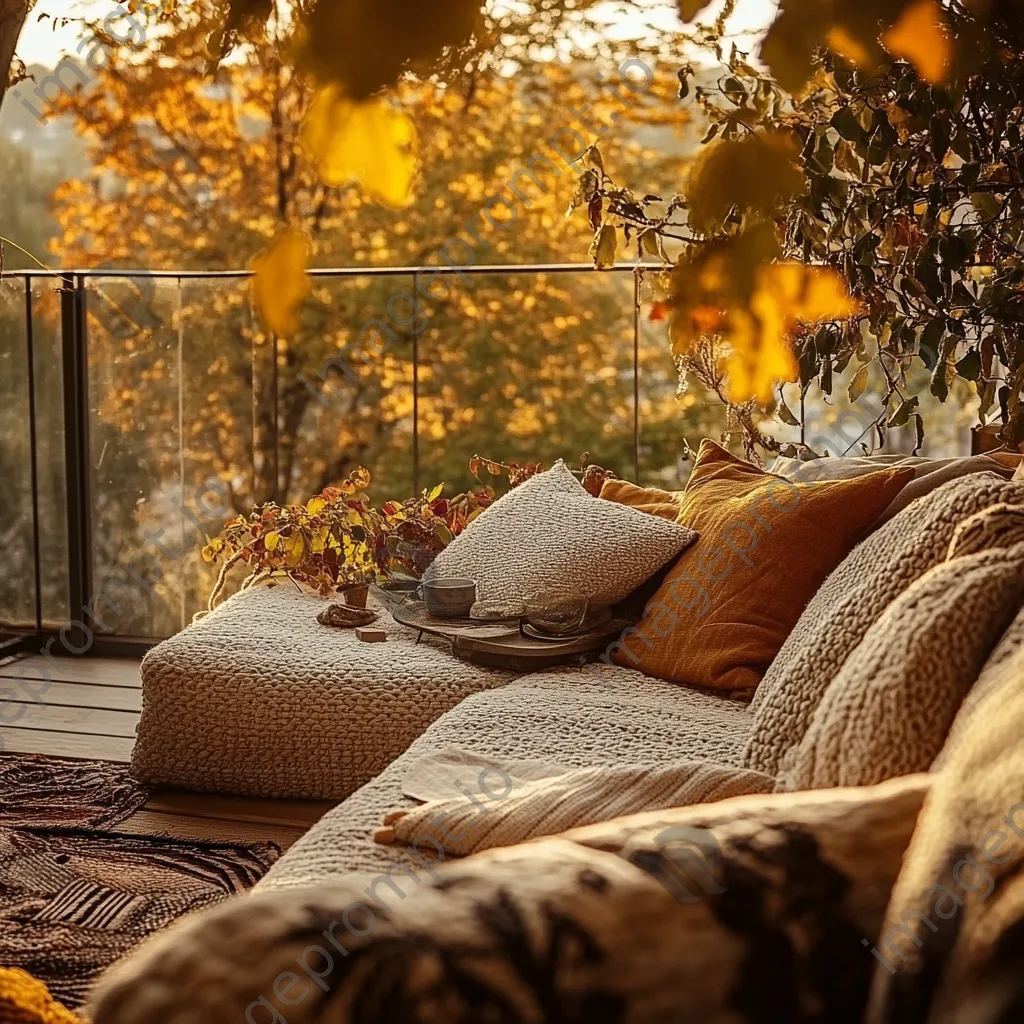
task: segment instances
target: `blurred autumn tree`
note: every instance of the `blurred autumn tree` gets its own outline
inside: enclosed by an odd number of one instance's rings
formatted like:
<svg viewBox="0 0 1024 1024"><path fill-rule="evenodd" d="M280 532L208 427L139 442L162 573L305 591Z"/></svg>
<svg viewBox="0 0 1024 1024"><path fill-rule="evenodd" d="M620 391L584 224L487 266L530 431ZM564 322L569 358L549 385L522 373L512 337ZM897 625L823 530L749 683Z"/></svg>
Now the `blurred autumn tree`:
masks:
<svg viewBox="0 0 1024 1024"><path fill-rule="evenodd" d="M413 489L413 333L419 354L420 485L444 481L457 490L469 484L468 459L476 452L525 461L591 453L593 459L631 474L633 467L633 276L581 272L470 276L436 281L411 320L411 276L316 278L289 334L271 335L254 311L245 278L161 279L149 301L157 324L124 333L103 311L125 286L104 278L90 294L90 370L98 403L94 422L95 491L105 496L109 541L97 565L113 565L128 526L168 518L169 501L183 482L187 494L214 477L227 483L236 512L267 500L298 500L336 482L359 464L371 468L375 499L406 497ZM563 215L577 183L568 162L601 133L606 164L614 173L642 163L655 181L672 182L688 113L670 102L677 84L673 69L657 69L652 86L636 93L622 87L617 67L629 49L592 65L532 59L525 49L515 76L464 72L451 84L405 83L396 93L396 105L416 128L420 165L415 202L399 210L369 201L356 187L324 185L299 138L315 89L281 57L289 48L272 30L206 78L208 25L197 20L148 41L146 54L111 61L90 92L62 103L91 149L92 175L64 183L55 194L60 233L52 245L54 260L71 267L120 260L157 269L232 270L243 266L288 228L304 235L313 266L358 268L433 265L448 239L451 263L578 263L592 229ZM721 420L691 395L677 404L675 371L660 338L641 333L642 462L648 474L674 483L685 434L716 431ZM395 335L381 352L362 326L379 317ZM482 212L490 196L506 198ZM597 79L602 72L623 95Z"/></svg>

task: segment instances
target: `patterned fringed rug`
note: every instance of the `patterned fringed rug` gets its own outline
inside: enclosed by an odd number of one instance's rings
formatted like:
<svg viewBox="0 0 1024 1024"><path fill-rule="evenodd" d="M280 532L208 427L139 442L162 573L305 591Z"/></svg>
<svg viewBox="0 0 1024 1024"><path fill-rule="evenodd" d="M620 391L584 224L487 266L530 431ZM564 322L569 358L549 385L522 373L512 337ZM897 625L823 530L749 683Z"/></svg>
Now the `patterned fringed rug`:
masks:
<svg viewBox="0 0 1024 1024"><path fill-rule="evenodd" d="M54 827L104 828L125 820L142 807L149 795L147 789L131 777L128 765L97 761L68 760L32 754L6 754L0 757L0 826L17 828Z"/></svg>
<svg viewBox="0 0 1024 1024"><path fill-rule="evenodd" d="M45 983L56 998L73 1010L83 1003L97 975L149 936L184 914L213 905L256 884L281 853L274 843L233 845L117 834L116 825L131 815L146 799L146 791L134 783L122 766L34 757L15 767L13 755L0 758L0 965L20 968Z"/></svg>

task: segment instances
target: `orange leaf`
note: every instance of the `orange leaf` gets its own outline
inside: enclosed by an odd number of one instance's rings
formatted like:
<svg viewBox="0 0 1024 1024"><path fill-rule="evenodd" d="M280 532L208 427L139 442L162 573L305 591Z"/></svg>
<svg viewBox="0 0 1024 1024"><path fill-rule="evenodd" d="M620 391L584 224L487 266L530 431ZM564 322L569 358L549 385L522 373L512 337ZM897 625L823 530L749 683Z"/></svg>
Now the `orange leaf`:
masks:
<svg viewBox="0 0 1024 1024"><path fill-rule="evenodd" d="M895 24L883 34L882 40L889 52L912 63L923 78L932 84L939 84L945 79L951 51L950 38L945 30L941 9L936 0L917 0L904 9Z"/></svg>

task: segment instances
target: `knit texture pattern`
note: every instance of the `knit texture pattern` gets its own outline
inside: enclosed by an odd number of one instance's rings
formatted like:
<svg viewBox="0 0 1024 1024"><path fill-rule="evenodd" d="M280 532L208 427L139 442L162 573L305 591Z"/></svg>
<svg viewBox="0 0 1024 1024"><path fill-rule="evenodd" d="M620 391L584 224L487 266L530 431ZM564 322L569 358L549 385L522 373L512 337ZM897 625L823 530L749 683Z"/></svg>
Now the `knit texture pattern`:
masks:
<svg viewBox="0 0 1024 1024"><path fill-rule="evenodd" d="M927 771L941 750L963 700L977 679L991 651L1024 602L1024 545L993 549L956 557L930 570L895 600L871 628L830 685L801 743L787 754L778 788L791 790L874 784L899 775Z"/></svg>
<svg viewBox="0 0 1024 1024"><path fill-rule="evenodd" d="M735 796L772 792L776 780L762 773L704 761L691 760L652 767L642 765L576 769L561 775L518 784L513 768L502 768L504 778L491 772L489 783L509 792L482 813L479 806L462 794L387 815L384 822L394 834L388 840L407 845L432 836L448 855L464 855L558 833L571 828L604 822L631 814L709 803Z"/></svg>
<svg viewBox="0 0 1024 1024"><path fill-rule="evenodd" d="M635 671L597 663L524 676L504 687L472 695L430 727L410 748L372 781L322 818L260 882L264 889L320 884L356 871L379 873L396 863L417 864L405 848L377 845L372 839L388 812L415 804L404 794L405 780L422 756L453 746L463 747L485 758L550 760L571 768L645 764L655 767L688 758L736 766L751 722L745 706L670 683L648 678ZM483 792L483 782L493 792L501 792L500 782L490 775L484 780L479 772L468 772L458 781L486 807L501 807ZM435 857L429 841L421 848L428 863Z"/></svg>
<svg viewBox="0 0 1024 1024"><path fill-rule="evenodd" d="M439 554L426 574L426 578L467 578L477 582L477 599L508 615L521 615L527 603L536 599L555 604L586 601L597 607L609 606L625 598L639 585L698 538L696 533L688 528L618 503L591 496L560 459L552 469L529 478L490 506Z"/></svg>
<svg viewBox="0 0 1024 1024"><path fill-rule="evenodd" d="M427 726L470 694L506 683L513 675L461 661L451 655L445 643L425 637L417 644L416 633L398 625L383 607L375 607L389 640L372 644L359 642L354 631L320 625L316 617L327 602L286 585L256 587L231 597L208 616L151 650L142 663L143 709L131 766L140 780L208 791L267 797L344 798L388 766Z"/></svg>
<svg viewBox="0 0 1024 1024"><path fill-rule="evenodd" d="M1020 612L997 645L954 724L894 890L877 947L890 964L877 963L868 1024L901 1024L912 1019L947 1024L958 1022L1019 1020L1024 998L1024 845L1024 611Z"/></svg>
<svg viewBox="0 0 1024 1024"><path fill-rule="evenodd" d="M954 531L963 520L997 503L1024 504L1024 484L1004 480L994 474L982 473L955 479L909 506L855 548L827 579L811 601L760 684L751 705L754 722L743 766L777 776L787 752L802 741L821 699L846 660L891 602L927 571L945 560Z"/></svg>

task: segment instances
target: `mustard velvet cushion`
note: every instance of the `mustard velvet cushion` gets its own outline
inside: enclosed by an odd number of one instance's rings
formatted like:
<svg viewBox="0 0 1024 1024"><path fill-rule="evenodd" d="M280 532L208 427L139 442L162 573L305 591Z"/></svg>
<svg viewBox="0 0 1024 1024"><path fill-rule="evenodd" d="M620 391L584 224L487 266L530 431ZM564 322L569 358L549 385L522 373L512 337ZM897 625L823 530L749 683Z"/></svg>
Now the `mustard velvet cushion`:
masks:
<svg viewBox="0 0 1024 1024"><path fill-rule="evenodd" d="M871 527L912 476L912 470L886 470L847 480L798 485L739 459L714 442L704 440L686 488L679 497L679 522L697 530L700 540L684 551L646 608L642 621L615 644L613 660L655 677L719 691L753 691L821 583Z"/></svg>

